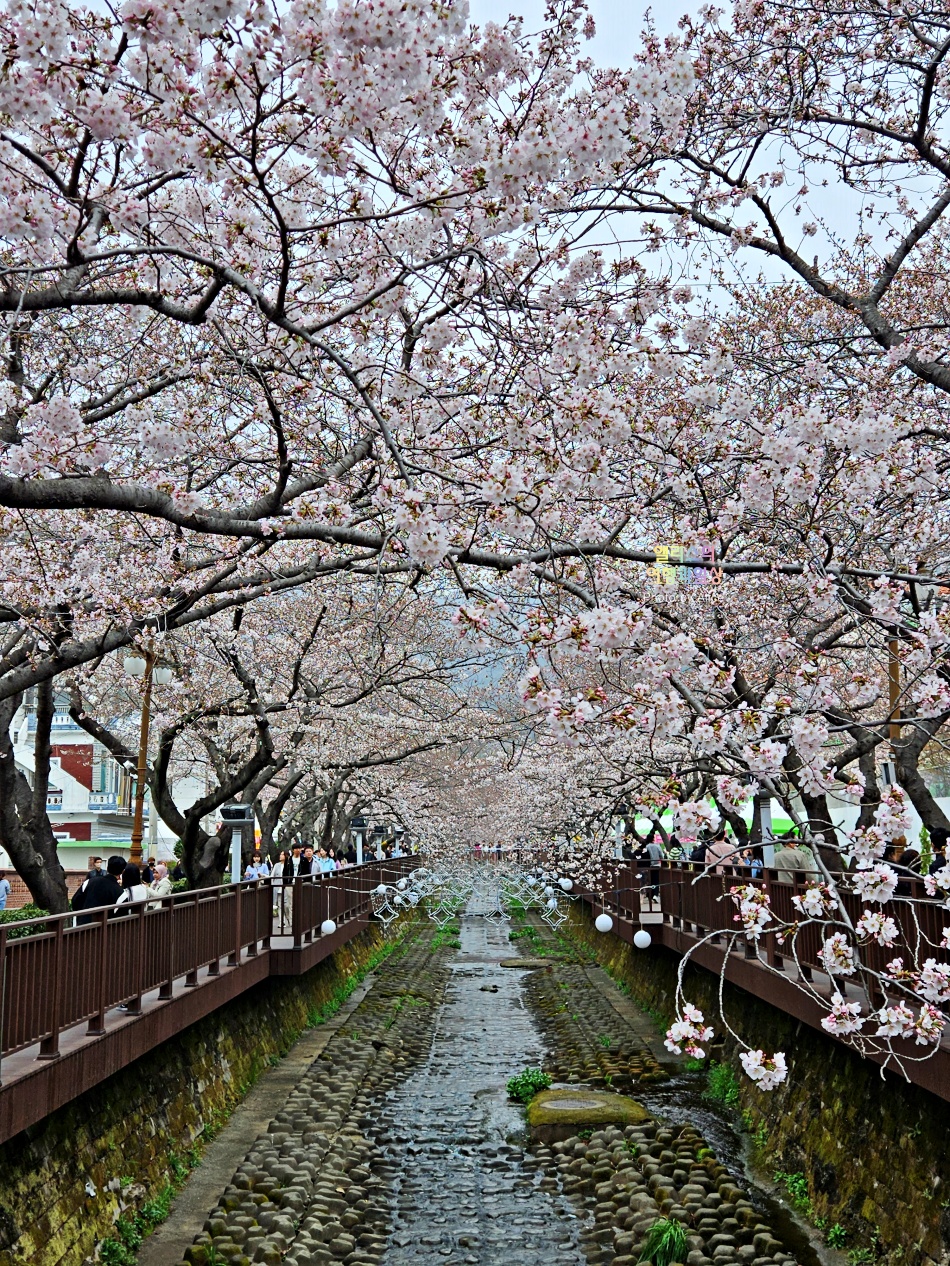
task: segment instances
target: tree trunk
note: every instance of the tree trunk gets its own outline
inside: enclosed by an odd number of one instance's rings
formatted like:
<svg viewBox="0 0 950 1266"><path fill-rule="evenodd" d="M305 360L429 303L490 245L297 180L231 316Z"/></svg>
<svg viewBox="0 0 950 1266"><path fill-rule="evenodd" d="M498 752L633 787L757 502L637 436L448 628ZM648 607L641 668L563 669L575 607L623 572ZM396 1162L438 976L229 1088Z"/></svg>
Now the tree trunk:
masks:
<svg viewBox="0 0 950 1266"><path fill-rule="evenodd" d="M303 771L290 770L286 780L273 799L266 805L258 803L256 807L256 815L261 834L261 851L264 856L276 860L277 852L274 841L274 833L280 820L281 815L291 796L305 776Z"/></svg>
<svg viewBox="0 0 950 1266"><path fill-rule="evenodd" d="M784 762L784 766L805 811L809 829L813 835L821 837L822 842L816 846L821 859L830 871L841 871L845 868L838 846L837 833L831 819L826 793L811 794L802 788L799 776L801 765L797 754L790 754Z"/></svg>
<svg viewBox="0 0 950 1266"><path fill-rule="evenodd" d="M858 760L859 769L864 778L864 789L861 796L859 817L856 826L863 829L873 826L875 812L880 804L880 789L877 779L876 772L875 749L871 749L862 753Z"/></svg>
<svg viewBox="0 0 950 1266"><path fill-rule="evenodd" d="M0 842L7 852L16 871L27 886L35 904L52 913L62 913L68 910L68 895L65 877L46 809L50 767L50 739L53 711L52 681L38 685L37 724L34 751L34 785L31 789L27 776L16 767L10 727L23 695L15 696L0 703Z"/></svg>
<svg viewBox="0 0 950 1266"><path fill-rule="evenodd" d="M897 781L908 797L930 833L935 827L950 831L950 820L937 803L919 772L919 758L925 746L936 734L950 715L949 711L936 717L924 720L916 718L911 725L904 723L900 738L892 742L895 758Z"/></svg>
<svg viewBox="0 0 950 1266"><path fill-rule="evenodd" d="M737 811L726 806L717 798L713 797L716 806L724 823L728 824L732 829L737 845L744 848L755 842L749 828L745 822L744 817ZM753 832L756 821L753 817Z"/></svg>

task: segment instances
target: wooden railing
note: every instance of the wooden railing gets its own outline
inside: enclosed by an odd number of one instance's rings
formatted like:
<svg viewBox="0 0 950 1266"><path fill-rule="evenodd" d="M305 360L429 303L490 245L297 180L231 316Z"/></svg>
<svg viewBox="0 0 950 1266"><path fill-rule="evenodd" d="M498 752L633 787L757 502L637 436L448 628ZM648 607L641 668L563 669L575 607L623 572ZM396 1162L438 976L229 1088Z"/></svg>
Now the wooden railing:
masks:
<svg viewBox="0 0 950 1266"><path fill-rule="evenodd" d="M38 1060L58 1059L63 1033L85 1023L88 1038L104 1034L106 1012L121 1006L133 1017L141 1013L143 996L158 989L158 1000L172 999L176 983L190 989L199 985L199 972L214 978L225 967L237 970L271 947L272 937L292 936L292 949L320 941L320 927L328 918L338 925L358 920L368 921L372 911L372 890L382 883L392 884L419 866L419 858L406 857L295 880L285 891L267 879L175 894L119 907L106 907L83 912L81 925L72 913L0 925L0 1059L38 1044ZM293 916L286 927L284 913L292 903ZM282 892L293 893L290 903L277 899Z"/></svg>
<svg viewBox="0 0 950 1266"><path fill-rule="evenodd" d="M776 871L768 870L755 879L747 868L725 867L722 873L703 874L703 866L665 863L655 867L624 864L605 871L595 890L583 893L587 900L633 926L640 924L642 915L659 915L664 924L698 938L711 934L742 931L730 888L747 884L766 891L775 920L788 925L803 921L792 900L807 890L809 875L797 875L792 883L778 879ZM854 925L866 908L881 909L894 920L899 937L886 948L875 943L861 945L861 960L873 971L879 972L894 958L903 956L906 964L932 957L938 962L950 963L950 950L940 948L944 928L950 924L950 916L940 900L928 898L922 879L902 876L897 895L913 898L913 904L897 899L880 908L847 889L848 877L844 875L837 899ZM763 936L763 955L770 966L782 971L794 957L806 976L824 970L819 953L825 934L819 922L802 927L781 946L773 936ZM756 955L752 944L746 948L750 956Z"/></svg>

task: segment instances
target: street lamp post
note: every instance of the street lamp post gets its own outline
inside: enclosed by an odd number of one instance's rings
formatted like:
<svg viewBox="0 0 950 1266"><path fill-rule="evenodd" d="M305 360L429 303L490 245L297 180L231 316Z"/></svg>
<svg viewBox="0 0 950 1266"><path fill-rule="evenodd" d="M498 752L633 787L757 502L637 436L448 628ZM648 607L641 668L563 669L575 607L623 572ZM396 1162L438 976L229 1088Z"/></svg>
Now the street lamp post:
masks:
<svg viewBox="0 0 950 1266"><path fill-rule="evenodd" d="M151 703L153 683L166 684L171 680L171 669L158 663L158 658L150 645L143 653L135 653L124 657L123 666L129 675L143 680L143 689L136 782L130 852L130 863L140 866L142 861L144 799L147 774L147 760ZM150 811L150 816L155 813L154 801Z"/></svg>
<svg viewBox="0 0 950 1266"><path fill-rule="evenodd" d="M357 864L362 864L364 859L363 848L364 832L366 828L366 821L362 816L358 816L351 819L349 825L350 830L355 846L357 857Z"/></svg>

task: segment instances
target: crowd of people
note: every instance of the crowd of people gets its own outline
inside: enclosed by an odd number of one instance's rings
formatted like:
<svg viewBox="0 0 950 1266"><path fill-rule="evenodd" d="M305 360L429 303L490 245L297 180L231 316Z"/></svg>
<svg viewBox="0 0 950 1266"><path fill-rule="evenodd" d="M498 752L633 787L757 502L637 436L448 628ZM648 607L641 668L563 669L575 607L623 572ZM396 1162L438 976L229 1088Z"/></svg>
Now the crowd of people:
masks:
<svg viewBox="0 0 950 1266"><path fill-rule="evenodd" d="M724 873L727 868L747 868L751 878L761 878L765 869L765 854L762 846L743 847L727 828L690 843L682 843L674 833L664 841L655 827L644 841L634 834L624 846L624 856L653 872L663 861L684 862L708 868L711 873ZM947 864L947 848L950 832L936 826L930 833L930 853L927 867L923 868L920 848L896 842L887 846L883 860L895 870L903 882L935 873ZM793 882L797 878L818 878L820 874L811 850L805 842L792 834L774 840L770 868L779 882ZM657 878L651 873L651 883L656 884Z"/></svg>
<svg viewBox="0 0 950 1266"><path fill-rule="evenodd" d="M170 873L167 864L150 857L139 867L118 854L105 860L96 856L85 879L72 897L71 908L77 915L77 925L92 922L92 916L82 912L113 906L116 914L123 914L122 906L148 901L152 909L174 891L173 883L187 878L180 861ZM289 887L297 878L327 874L356 865L358 857L355 845L342 849L295 845L279 850L278 859L273 862L260 850L253 851L243 873L244 881L270 880L276 889ZM366 851L364 860L384 860L406 856L398 840L381 842ZM0 895L3 909L9 889L9 884L0 873Z"/></svg>
<svg viewBox="0 0 950 1266"><path fill-rule="evenodd" d="M77 915L77 925L92 922L92 916L83 912L110 906L116 907L116 913L125 913L119 907L149 900L156 908L162 898L171 894L173 887L167 864L151 858L141 867L128 861L120 855L113 855L105 863L101 857L93 857L91 870L71 899L71 908Z"/></svg>

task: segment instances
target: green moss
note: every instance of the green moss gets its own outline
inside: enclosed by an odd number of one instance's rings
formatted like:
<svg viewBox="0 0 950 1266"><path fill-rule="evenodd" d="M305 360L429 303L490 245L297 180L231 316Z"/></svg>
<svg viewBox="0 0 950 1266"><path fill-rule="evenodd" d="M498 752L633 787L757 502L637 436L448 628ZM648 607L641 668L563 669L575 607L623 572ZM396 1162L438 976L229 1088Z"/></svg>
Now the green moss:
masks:
<svg viewBox="0 0 950 1266"><path fill-rule="evenodd" d="M636 1100L616 1093L591 1091L586 1089L549 1089L541 1092L533 1098L527 1109L527 1121L532 1130L540 1130L552 1127L559 1130L570 1127L570 1132L577 1133L577 1127L593 1127L638 1124L651 1119L649 1113Z"/></svg>

